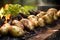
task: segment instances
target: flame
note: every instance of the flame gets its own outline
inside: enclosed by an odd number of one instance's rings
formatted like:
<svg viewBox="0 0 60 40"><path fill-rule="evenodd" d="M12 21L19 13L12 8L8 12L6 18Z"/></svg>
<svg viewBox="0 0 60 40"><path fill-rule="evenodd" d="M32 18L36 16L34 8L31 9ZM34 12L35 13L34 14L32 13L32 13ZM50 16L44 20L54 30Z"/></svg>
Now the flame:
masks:
<svg viewBox="0 0 60 40"><path fill-rule="evenodd" d="M0 10L0 17L2 18L3 17L2 12L3 14L4 10L3 6Z"/></svg>
<svg viewBox="0 0 60 40"><path fill-rule="evenodd" d="M0 16L2 19L3 15L2 13L5 11L3 10L8 10L9 6L9 4L6 4L4 8L2 7L0 10ZM10 19L10 16L12 15L8 14L5 16L6 20Z"/></svg>
<svg viewBox="0 0 60 40"><path fill-rule="evenodd" d="M4 8L2 7L0 11L0 15L1 14L4 12Z"/></svg>
<svg viewBox="0 0 60 40"><path fill-rule="evenodd" d="M6 4L5 7L6 10L8 10L9 6L9 4Z"/></svg>
<svg viewBox="0 0 60 40"><path fill-rule="evenodd" d="M5 16L6 20L9 20L11 16L11 14L8 14Z"/></svg>
<svg viewBox="0 0 60 40"><path fill-rule="evenodd" d="M6 19L5 23L9 22L7 21L10 20L11 14L7 14L6 16L5 14L5 19Z"/></svg>

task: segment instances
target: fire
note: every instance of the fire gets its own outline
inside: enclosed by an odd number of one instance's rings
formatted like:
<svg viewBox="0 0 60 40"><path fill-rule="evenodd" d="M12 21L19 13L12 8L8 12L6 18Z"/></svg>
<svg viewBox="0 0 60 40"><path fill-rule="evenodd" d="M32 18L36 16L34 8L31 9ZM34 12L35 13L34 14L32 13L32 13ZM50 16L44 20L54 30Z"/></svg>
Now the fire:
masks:
<svg viewBox="0 0 60 40"><path fill-rule="evenodd" d="M0 17L2 18L3 17L2 12L3 14L4 10L3 6L0 10Z"/></svg>
<svg viewBox="0 0 60 40"><path fill-rule="evenodd" d="M3 6L0 10L0 16L2 20L3 15L2 12L3 14L5 8L7 11L8 7L8 4L6 4L4 9ZM5 16L6 20L10 19L10 16L12 15L9 14Z"/></svg>
<svg viewBox="0 0 60 40"><path fill-rule="evenodd" d="M6 4L5 7L6 10L8 10L9 6L9 4Z"/></svg>
<svg viewBox="0 0 60 40"><path fill-rule="evenodd" d="M5 16L6 20L9 20L11 16L11 14L9 14Z"/></svg>

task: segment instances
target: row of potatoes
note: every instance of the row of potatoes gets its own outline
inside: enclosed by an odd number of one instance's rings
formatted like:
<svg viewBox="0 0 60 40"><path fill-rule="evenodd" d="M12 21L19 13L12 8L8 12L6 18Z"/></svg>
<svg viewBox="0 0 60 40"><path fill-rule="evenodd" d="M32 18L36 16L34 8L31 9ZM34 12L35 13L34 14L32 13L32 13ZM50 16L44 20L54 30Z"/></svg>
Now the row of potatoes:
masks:
<svg viewBox="0 0 60 40"><path fill-rule="evenodd" d="M44 27L46 24L45 23L49 24L58 19L59 16L60 18L60 9L58 12L57 9L53 8L50 8L50 10L49 8L47 12L41 11L39 11L41 12L36 15L37 16L33 15L28 16L27 20L26 18L22 18L20 21L16 20L13 20L12 23L13 25L8 24L10 23L5 23L0 29L0 34L5 35L9 32L12 36L17 37L23 36L25 33L24 29L25 30L24 28L26 28L31 31L33 31L35 27Z"/></svg>

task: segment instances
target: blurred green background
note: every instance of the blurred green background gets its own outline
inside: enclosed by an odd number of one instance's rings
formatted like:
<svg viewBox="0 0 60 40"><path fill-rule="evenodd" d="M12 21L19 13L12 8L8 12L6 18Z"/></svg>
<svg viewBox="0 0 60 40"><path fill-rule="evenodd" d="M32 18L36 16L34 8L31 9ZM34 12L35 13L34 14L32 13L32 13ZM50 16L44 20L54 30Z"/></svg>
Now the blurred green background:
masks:
<svg viewBox="0 0 60 40"><path fill-rule="evenodd" d="M37 6L38 2L38 0L0 0L0 7L3 6L8 3L9 4L21 4L22 6L25 5Z"/></svg>

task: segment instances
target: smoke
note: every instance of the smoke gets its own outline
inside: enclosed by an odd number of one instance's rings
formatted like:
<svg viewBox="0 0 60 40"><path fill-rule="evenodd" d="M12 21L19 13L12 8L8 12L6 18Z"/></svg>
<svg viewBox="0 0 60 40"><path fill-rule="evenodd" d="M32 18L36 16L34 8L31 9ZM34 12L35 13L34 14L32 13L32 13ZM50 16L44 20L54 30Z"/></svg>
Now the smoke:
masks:
<svg viewBox="0 0 60 40"><path fill-rule="evenodd" d="M54 6L54 4L53 3L49 3L53 1L43 0L39 0L39 4L37 5L42 6Z"/></svg>

